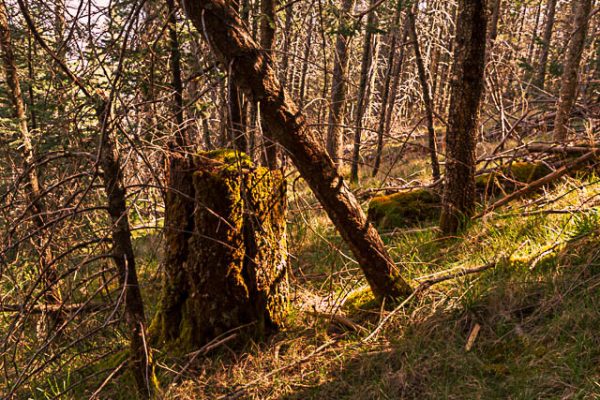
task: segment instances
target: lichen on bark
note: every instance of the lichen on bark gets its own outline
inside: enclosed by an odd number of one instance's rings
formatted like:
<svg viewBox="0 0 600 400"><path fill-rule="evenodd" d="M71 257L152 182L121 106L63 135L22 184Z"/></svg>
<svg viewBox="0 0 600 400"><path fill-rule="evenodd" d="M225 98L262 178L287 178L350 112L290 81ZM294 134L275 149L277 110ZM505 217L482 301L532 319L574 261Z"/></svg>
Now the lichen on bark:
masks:
<svg viewBox="0 0 600 400"><path fill-rule="evenodd" d="M194 161L194 168L185 174L192 196L175 194L167 198L167 221L179 221L181 227L186 226L186 234L172 228L165 231L166 252L165 278L161 303L150 332L156 345L170 346L183 351L191 350L230 330L245 326L240 332L240 337L261 338L282 326L287 310L287 254L285 221L286 201L286 184L281 171L270 171L265 168L255 168L242 153L230 151L200 153Z"/></svg>

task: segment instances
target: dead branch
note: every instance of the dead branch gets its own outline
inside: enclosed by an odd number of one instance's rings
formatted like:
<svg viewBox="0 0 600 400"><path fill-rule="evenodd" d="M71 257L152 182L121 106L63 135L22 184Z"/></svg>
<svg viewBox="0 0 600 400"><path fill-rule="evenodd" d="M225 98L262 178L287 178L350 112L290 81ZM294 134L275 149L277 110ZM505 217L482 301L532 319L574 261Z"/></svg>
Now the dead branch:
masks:
<svg viewBox="0 0 600 400"><path fill-rule="evenodd" d="M479 218L514 200L522 197L549 183L554 181L569 173L573 172L585 165L587 161L594 159L597 155L599 148L594 148L593 150L564 165L552 173L545 176L510 194L495 202L481 213L475 216L474 219Z"/></svg>

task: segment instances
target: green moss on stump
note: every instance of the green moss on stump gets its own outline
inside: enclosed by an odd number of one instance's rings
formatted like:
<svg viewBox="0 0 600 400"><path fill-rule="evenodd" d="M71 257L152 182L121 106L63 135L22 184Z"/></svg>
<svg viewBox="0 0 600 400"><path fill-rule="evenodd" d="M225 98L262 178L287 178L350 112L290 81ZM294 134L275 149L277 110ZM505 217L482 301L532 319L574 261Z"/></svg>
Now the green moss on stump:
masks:
<svg viewBox="0 0 600 400"><path fill-rule="evenodd" d="M165 266L166 275L161 306L152 324L153 343L181 352L193 350L220 335L233 329L244 326L238 333L239 339L248 338L260 339L281 326L287 313L287 256L285 222L286 202L286 183L281 172L260 167L252 168L248 157L234 152L236 160L247 159L246 168L224 168L206 161L209 157L204 153L199 159L199 167L190 172L193 187L195 210L188 215L190 223L186 257L170 258L174 264ZM177 231L173 230L170 237L166 234L165 243L180 240ZM232 154L225 152L210 152L226 160ZM175 250L181 247L174 243Z"/></svg>
<svg viewBox="0 0 600 400"><path fill-rule="evenodd" d="M197 153L200 159L199 163L202 164L209 160L222 165L222 167L233 170L238 170L241 168L253 168L253 160L246 154L237 150L229 149L218 149L216 150L208 151Z"/></svg>
<svg viewBox="0 0 600 400"><path fill-rule="evenodd" d="M389 195L376 197L371 200L368 211L369 220L375 224L379 229L389 229L397 227L407 227L424 222L436 220L439 218L441 210L441 198L439 194L432 190L424 189L402 192Z"/></svg>

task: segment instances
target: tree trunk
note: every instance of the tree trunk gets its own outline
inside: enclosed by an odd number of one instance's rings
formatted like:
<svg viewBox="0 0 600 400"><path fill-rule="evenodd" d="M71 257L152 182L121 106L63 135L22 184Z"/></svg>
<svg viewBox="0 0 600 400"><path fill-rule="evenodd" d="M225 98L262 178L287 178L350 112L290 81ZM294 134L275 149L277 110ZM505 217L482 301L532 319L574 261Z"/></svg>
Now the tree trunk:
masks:
<svg viewBox="0 0 600 400"><path fill-rule="evenodd" d="M415 17L413 13L409 12L408 16L409 32L411 40L413 43L415 55L415 59L417 66L419 78L421 85L424 104L425 106L429 145L429 151L432 170L432 176L434 182L440 179L440 170L437 153L437 142L433 119L433 102L430 93L429 82L429 78L425 68L421 54L416 30Z"/></svg>
<svg viewBox="0 0 600 400"><path fill-rule="evenodd" d="M376 153L372 175L372 176L376 176L380 168L381 159L383 154L384 138L385 135L389 135L391 128L391 122L396 100L401 74L402 76L402 69L405 51L405 46L408 36L408 24L405 20L400 45L401 45L397 62L396 63L392 72L393 79L391 89L391 93L386 106L384 128L378 132L378 137Z"/></svg>
<svg viewBox="0 0 600 400"><path fill-rule="evenodd" d="M273 136L286 150L302 175L317 197L356 257L375 295L379 297L396 297L406 295L411 292L411 288L401 277L397 268L385 249L382 240L373 226L367 222L364 212L346 185L316 134L309 129L302 114L278 80L270 59L260 50L242 25L240 19L224 0L185 0L184 4L189 16L196 28L203 32L223 65L230 65L235 72L234 76L238 83L255 102L260 102L262 111L272 131Z"/></svg>
<svg viewBox="0 0 600 400"><path fill-rule="evenodd" d="M273 62L276 60L274 51L274 47L276 28L276 17L275 6L276 2L273 0L261 0L260 44L263 50L267 52ZM269 126L267 121L263 118L261 112L261 125L263 133L265 146L266 165L271 169L275 169L279 167L281 158L279 150L271 135Z"/></svg>
<svg viewBox="0 0 600 400"><path fill-rule="evenodd" d="M379 169L383 147L384 131L387 119L388 105L390 94L390 86L394 69L395 63L396 46L398 33L398 28L402 6L402 0L398 0L396 9L393 18L389 41L389 47L387 65L383 81L381 85L381 102L379 120L377 130L377 146L374 164L372 172L372 176L376 176Z"/></svg>
<svg viewBox="0 0 600 400"><path fill-rule="evenodd" d="M117 268L120 286L123 290L123 302L125 310L125 321L130 331L130 357L131 367L140 395L147 397L152 390L150 375L151 361L145 345L146 325L143 300L139 286L128 218L128 210L126 202L126 191L123 181L123 173L117 146L117 140L113 135L111 102L107 99L100 101L96 111L100 125L101 145L99 159L103 174L103 181L108 203L107 207L111 222L112 244L112 256Z"/></svg>
<svg viewBox="0 0 600 400"><path fill-rule="evenodd" d="M304 107L305 92L306 88L306 78L308 69L310 54L312 47L312 40L314 25L314 18L311 12L309 24L307 30L307 38L302 63L301 76L300 80L299 101L299 107L302 111Z"/></svg>
<svg viewBox="0 0 600 400"><path fill-rule="evenodd" d="M581 59L585 43L592 3L592 0L575 0L573 6L573 28L572 33L568 36L569 40L562 77L560 95L558 102L556 115L554 123L554 138L558 141L565 141L568 137L568 125L572 108L575 103L577 96L578 72Z"/></svg>
<svg viewBox="0 0 600 400"><path fill-rule="evenodd" d="M534 84L540 91L544 91L545 81L545 76L547 67L547 63L551 41L555 17L556 4L557 0L548 0L545 19L546 18L544 30L540 52L540 56L535 79Z"/></svg>
<svg viewBox="0 0 600 400"><path fill-rule="evenodd" d="M290 56L290 48L292 32L293 15L293 11L294 2L290 3L287 3L285 10L285 14L284 33L283 31L284 39L282 51L281 64L280 79L283 87L287 87L287 83L288 71Z"/></svg>
<svg viewBox="0 0 600 400"><path fill-rule="evenodd" d="M227 85L228 131L229 140L235 149L244 153L248 151L248 146L247 135L243 110L244 99L242 92L235 83L236 78L233 76L234 72L231 68L227 67ZM233 0L232 5L236 11L240 11L240 4L238 0ZM249 12L249 7L243 5L241 12L246 15L246 20Z"/></svg>
<svg viewBox="0 0 600 400"><path fill-rule="evenodd" d="M176 10L174 0L167 0L168 24L171 71L171 83L173 94L172 109L175 122L175 142L178 147L183 147L187 144L188 140L186 136L186 129L184 124L183 89L181 70L181 56L177 32L176 19Z"/></svg>
<svg viewBox="0 0 600 400"><path fill-rule="evenodd" d="M498 27L498 23L500 18L502 7L502 0L494 0L492 6L491 15L489 25L489 32L488 32L486 48L488 53L491 53L497 37Z"/></svg>
<svg viewBox="0 0 600 400"><path fill-rule="evenodd" d="M440 227L445 234L456 233L473 212L475 203L475 153L477 122L480 99L483 91L486 38L482 33L486 31L486 0L460 0L456 25L456 32L451 89L450 108L446 138L446 167L442 214L440 220Z"/></svg>
<svg viewBox="0 0 600 400"><path fill-rule="evenodd" d="M38 174L38 169L35 164L35 150L29 130L25 103L22 95L15 58L12 45L7 13L4 1L0 0L0 45L7 85L9 90L9 96L14 107L20 135L22 141L23 163L27 184L27 198L34 222L40 233L39 242L35 245L39 254L39 268L42 279L45 305L50 306L61 303L61 296L58 286L58 273L52 265L53 256L48 239L44 233L47 208L46 203L42 195L43 191ZM50 323L56 325L59 321L57 312L48 312L49 319L46 328L51 328Z"/></svg>
<svg viewBox="0 0 600 400"><path fill-rule="evenodd" d="M245 337L261 338L281 326L287 310L287 253L285 233L286 188L282 172L269 170L263 167L253 168L250 160L243 154L227 150L218 150L202 154L191 164L185 157L176 156L171 165L177 167L178 184L186 193L171 193L168 199L166 213L169 228L165 236L166 247L165 270L166 274L160 308L150 330L154 341L164 346L177 347L178 351L190 351L230 330L244 327L243 332Z"/></svg>
<svg viewBox="0 0 600 400"><path fill-rule="evenodd" d="M365 31L361 64L360 81L357 96L356 118L351 165L350 179L354 182L358 182L359 165L360 159L360 152L362 129L362 121L368 98L369 84L369 74L371 67L373 56L374 47L373 42L373 32L376 30L377 18L375 10L368 13ZM371 0L368 7L372 7L375 3L375 0Z"/></svg>
<svg viewBox="0 0 600 400"><path fill-rule="evenodd" d="M338 29L336 41L334 63L332 75L331 98L328 122L327 139L327 149L336 166L340 168L343 164L344 131L343 127L343 123L346 99L346 85L348 61L349 44L351 33L349 14L354 4L354 0L342 0L342 7L338 24Z"/></svg>

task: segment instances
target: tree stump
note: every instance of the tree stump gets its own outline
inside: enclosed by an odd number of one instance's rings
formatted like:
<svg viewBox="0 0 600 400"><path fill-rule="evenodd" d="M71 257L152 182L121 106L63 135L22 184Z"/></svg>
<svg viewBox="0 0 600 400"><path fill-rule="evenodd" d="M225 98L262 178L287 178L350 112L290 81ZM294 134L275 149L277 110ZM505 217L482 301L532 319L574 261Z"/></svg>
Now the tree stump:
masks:
<svg viewBox="0 0 600 400"><path fill-rule="evenodd" d="M228 150L201 153L194 161L174 158L170 164L171 181L176 187L169 190L166 203L165 234L165 278L160 307L150 329L153 341L159 345L173 345L180 350L191 350L232 329L243 327L240 331L243 337L261 338L280 327L286 314L288 285L287 278L287 252L285 218L286 204L286 184L281 172L253 166L249 158L241 153Z"/></svg>

